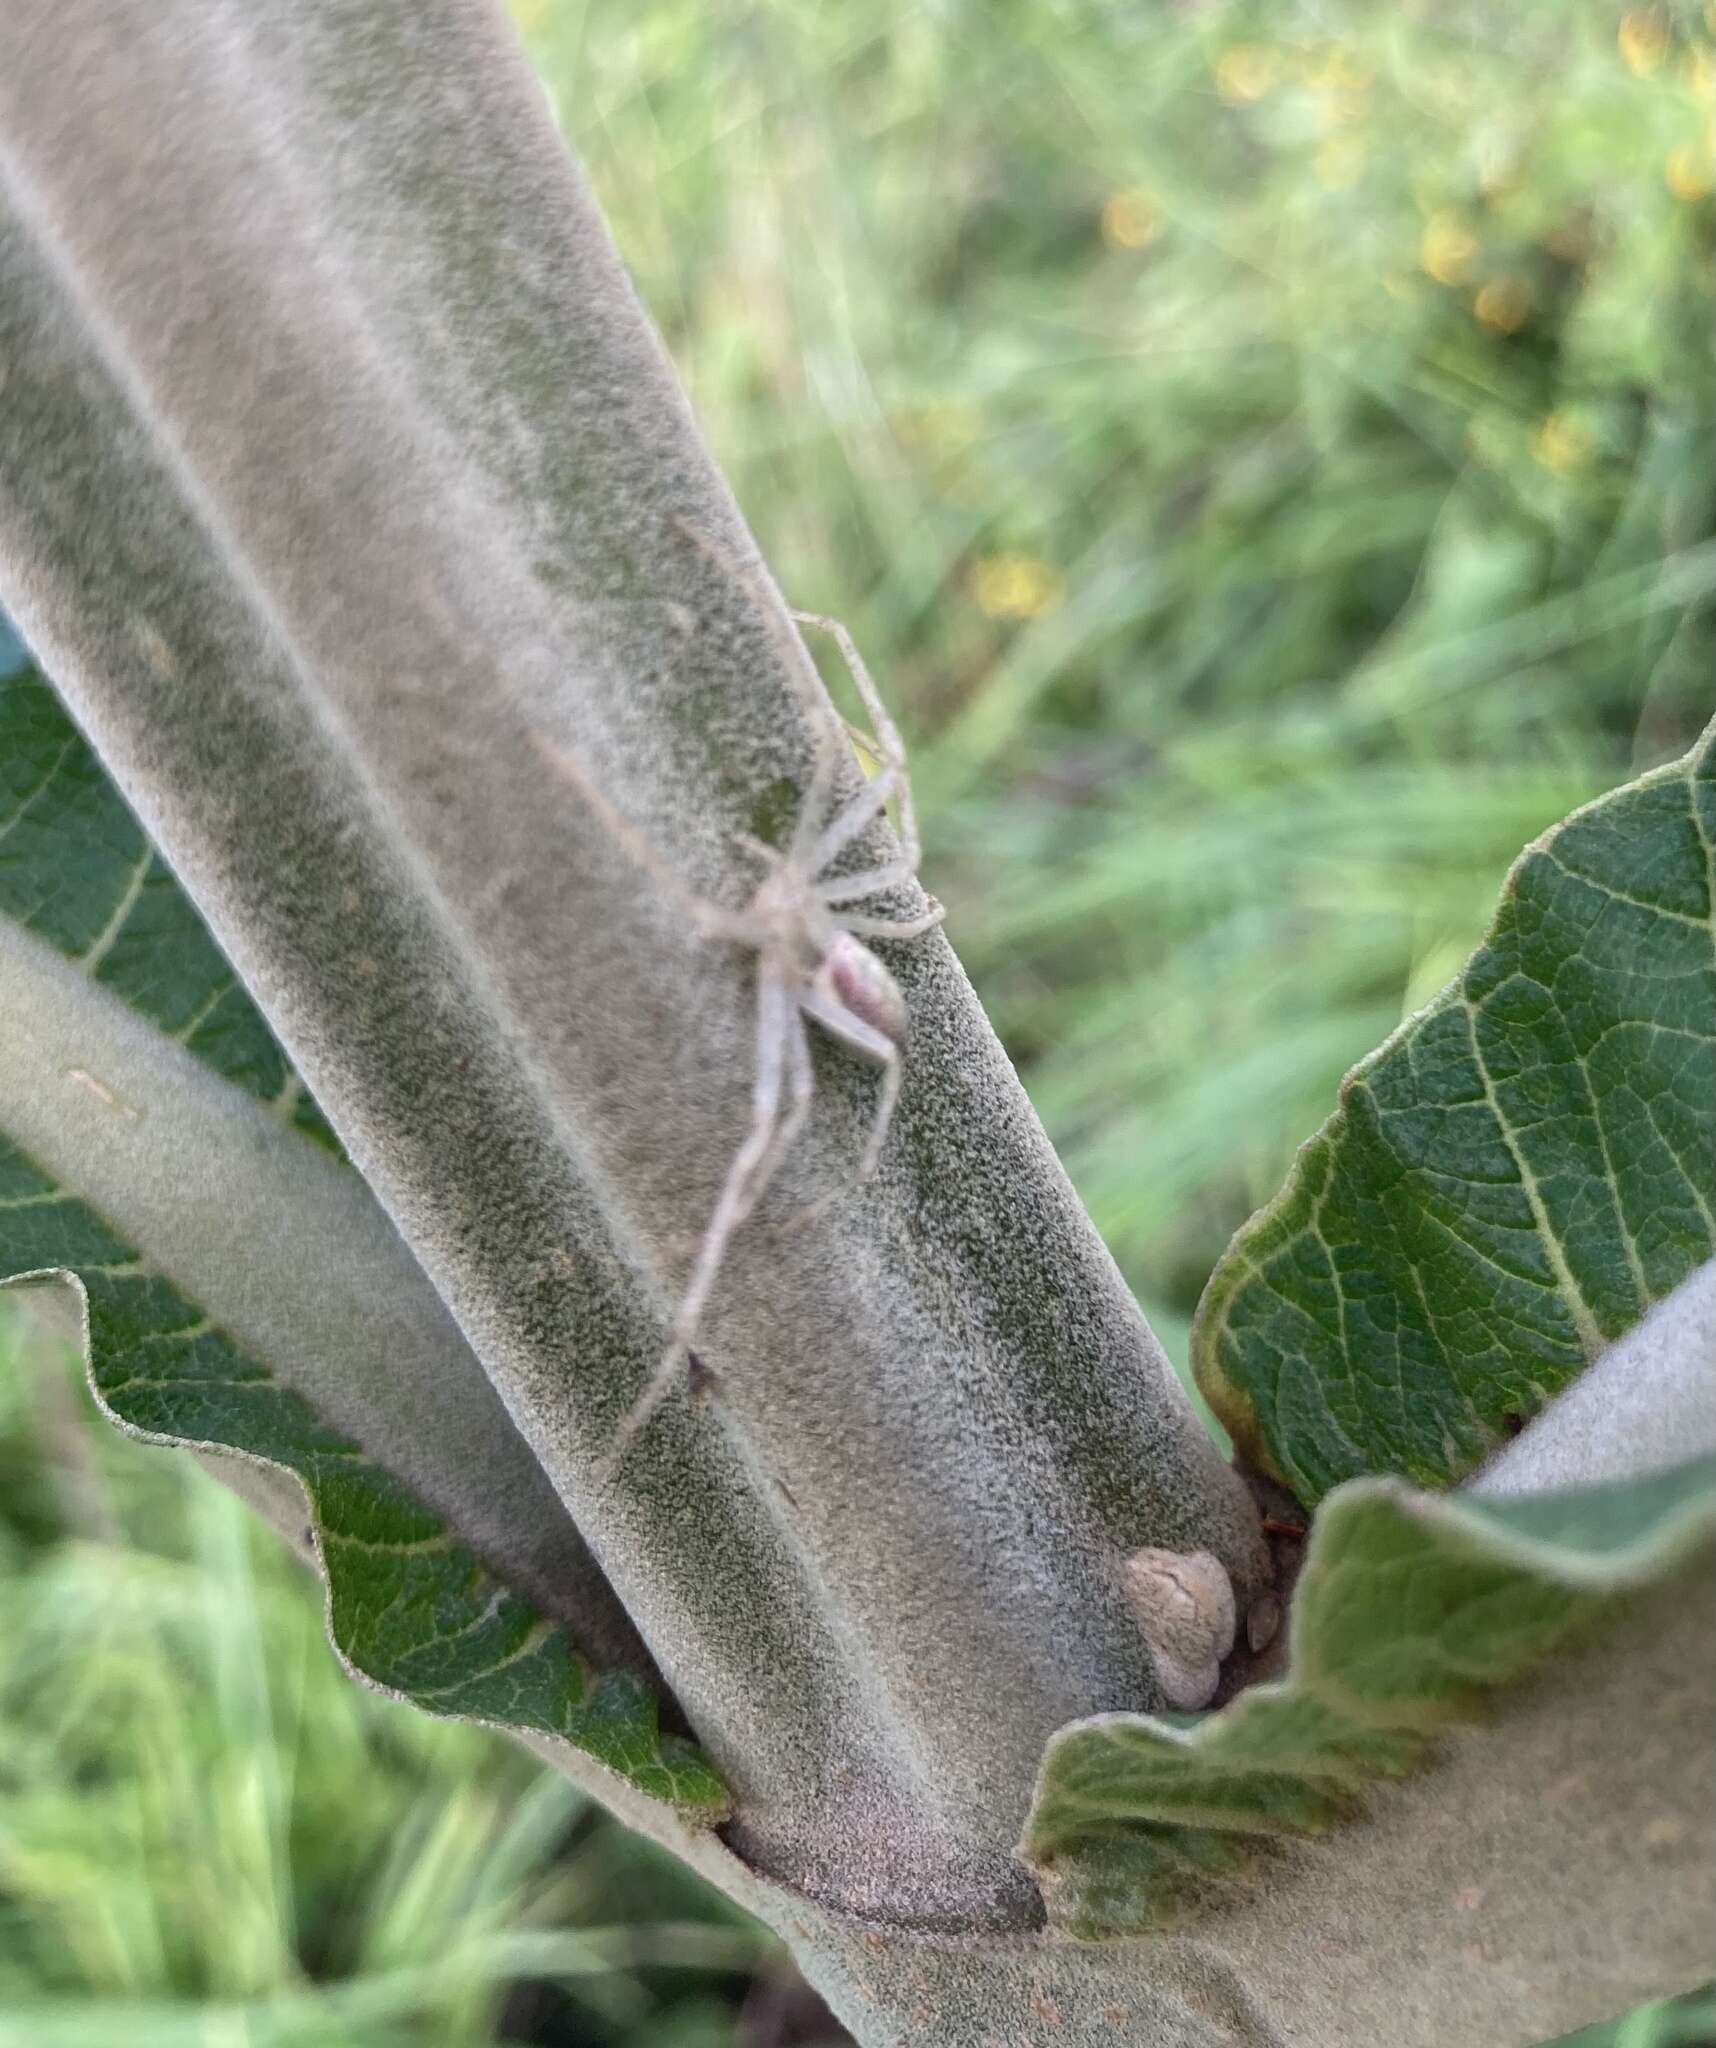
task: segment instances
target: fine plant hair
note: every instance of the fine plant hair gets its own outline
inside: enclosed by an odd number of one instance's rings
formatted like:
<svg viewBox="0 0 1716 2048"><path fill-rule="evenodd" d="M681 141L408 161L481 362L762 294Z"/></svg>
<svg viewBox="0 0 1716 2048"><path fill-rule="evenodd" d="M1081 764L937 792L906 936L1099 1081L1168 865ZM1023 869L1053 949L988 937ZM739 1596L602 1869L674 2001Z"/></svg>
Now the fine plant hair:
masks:
<svg viewBox="0 0 1716 2048"><path fill-rule="evenodd" d="M504 17L492 0L13 0L0 8L0 596L33 654L0 678L24 819L0 861L0 1273L75 1289L94 1387L122 1428L219 1455L327 1573L329 1630L355 1671L433 1711L500 1724L775 1930L866 2048L1516 2048L1708 1974L1709 1804L1716 1486L1711 1450L1709 873L1716 736L1527 851L1474 966L1372 1058L1223 1271L1206 1343L1241 1469L1206 1430L1077 1196L914 875L918 833L897 732L858 662L880 767L866 788L674 375ZM1606 1092L1645 1188L1652 1315L1611 1314L1582 1350L1555 1262L1629 1286L1583 1110L1544 1120L1544 1093L1587 1083L1596 1045L1626 1064ZM1475 1494L1455 1453L1490 1454L1523 1301L1561 1374L1507 1455L1533 1494ZM1629 1472L1615 1385L1664 1411L1671 1469ZM714 1388L615 1442L696 1336ZM1571 954L1583 1039L1530 1039ZM1652 1126L1629 1082L1669 1058L1671 1125ZM1548 1174L1510 1163L1520 1132L1558 1148ZM793 1229L774 1214L873 1175Z"/></svg>
<svg viewBox="0 0 1716 2048"><path fill-rule="evenodd" d="M664 1356L614 1433L609 1470L671 1390L693 1353L702 1316L732 1237L749 1219L802 1132L815 1098L809 1023L881 1071L876 1106L853 1177L860 1188L874 1177L898 1102L909 1033L907 1003L893 977L863 941L912 939L936 928L946 913L940 902L898 919L848 907L915 882L921 848L903 740L851 635L842 623L822 615L793 610L791 620L833 637L873 728L854 736L879 765L858 791L826 816L841 767L845 721L832 721L818 689L804 691L817 736L814 766L783 851L741 832L733 842L765 871L748 901L736 910L697 896L632 821L613 804L576 750L544 740L540 744L644 871L702 937L747 949L756 955L751 1122L729 1168L676 1310ZM815 676L806 651L785 621L774 590L756 576L742 579L768 620L787 672L797 680ZM899 851L882 861L825 875L883 816L897 797ZM812 1223L839 1196L834 1189L800 1212L794 1223ZM722 552L687 527L688 536L708 558L732 571Z"/></svg>

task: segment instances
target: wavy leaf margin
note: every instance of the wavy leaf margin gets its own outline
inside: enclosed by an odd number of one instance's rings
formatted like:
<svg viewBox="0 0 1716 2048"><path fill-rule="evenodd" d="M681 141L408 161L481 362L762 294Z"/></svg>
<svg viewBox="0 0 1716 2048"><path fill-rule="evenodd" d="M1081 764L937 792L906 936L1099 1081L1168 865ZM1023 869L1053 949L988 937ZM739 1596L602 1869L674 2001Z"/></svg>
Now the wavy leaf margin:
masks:
<svg viewBox="0 0 1716 2048"><path fill-rule="evenodd" d="M106 1417L144 1442L237 1455L290 1473L304 1490L313 1544L324 1570L328 1635L341 1660L358 1678L427 1712L558 1737L655 1798L712 1823L731 1810L725 1786L695 1744L659 1730L657 1694L637 1673L597 1671L563 1626L505 1587L449 1529L351 1440L320 1422L308 1402L275 1378L117 1237L94 1210L65 1191L11 1143L0 1141L0 1288L69 1281L80 1295L84 1362L93 1394Z"/></svg>
<svg viewBox="0 0 1716 2048"><path fill-rule="evenodd" d="M1097 1939L1167 1928L1210 1904L1278 1840L1319 1835L1362 1810L1367 1792L1424 1764L1438 1735L1485 1712L1492 1694L1524 1677L1633 1593L1692 1563L1716 1564L1716 1456L1643 1479L1513 1499L1454 1497L1419 1492L1388 1476L1342 1485L1318 1512L1292 1613L1288 1677L1250 1688L1222 1710L1198 1717L1102 1715L1068 1725L1050 1740L1019 1853L1041 1884L1053 1926L1076 1939Z"/></svg>

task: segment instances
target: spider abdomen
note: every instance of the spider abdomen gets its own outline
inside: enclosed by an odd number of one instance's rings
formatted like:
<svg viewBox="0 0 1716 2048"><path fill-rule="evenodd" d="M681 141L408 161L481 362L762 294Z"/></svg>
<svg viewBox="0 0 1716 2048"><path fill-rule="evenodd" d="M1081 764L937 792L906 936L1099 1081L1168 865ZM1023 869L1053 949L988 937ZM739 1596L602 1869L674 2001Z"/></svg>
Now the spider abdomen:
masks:
<svg viewBox="0 0 1716 2048"><path fill-rule="evenodd" d="M908 1028L908 1011L902 992L891 973L870 949L849 932L836 931L830 939L821 969L828 987L842 1007L887 1039L896 1050L904 1050ZM854 1049L869 1058L875 1056L855 1038L848 1041Z"/></svg>

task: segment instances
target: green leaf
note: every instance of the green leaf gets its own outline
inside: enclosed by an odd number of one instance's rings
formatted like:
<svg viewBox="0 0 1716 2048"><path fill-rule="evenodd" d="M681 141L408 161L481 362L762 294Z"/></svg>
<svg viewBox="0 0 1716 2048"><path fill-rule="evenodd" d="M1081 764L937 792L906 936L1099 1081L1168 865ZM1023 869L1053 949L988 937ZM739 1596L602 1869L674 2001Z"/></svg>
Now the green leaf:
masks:
<svg viewBox="0 0 1716 2048"><path fill-rule="evenodd" d="M560 1737L650 1794L709 1819L728 1810L726 1789L698 1749L658 1729L658 1696L632 1670L597 1671L566 1629L502 1583L443 1521L228 1333L175 1280L142 1257L83 1190L64 1186L15 1143L0 1134L0 1274L7 1282L72 1277L83 1293L90 1382L103 1409L121 1427L150 1441L223 1450L291 1471L302 1484L327 1581L329 1635L352 1671L432 1712ZM0 943L8 920L47 943L308 1143L333 1149L332 1136L191 906L55 697L0 618ZM233 1144L250 1143L251 1121L234 1115ZM280 1247L257 1247L258 1283Z"/></svg>
<svg viewBox="0 0 1716 2048"><path fill-rule="evenodd" d="M218 1073L330 1148L338 1149L332 1132L196 912L8 623L0 613L0 915L45 940Z"/></svg>
<svg viewBox="0 0 1716 2048"><path fill-rule="evenodd" d="M1716 1249L1716 725L1688 755L1579 810L1524 852L1510 874L1492 930L1459 978L1348 1075L1335 1116L1303 1148L1283 1192L1240 1231L1210 1280L1192 1332L1194 1370L1205 1395L1246 1456L1312 1504L1344 1479L1389 1470L1434 1487L1460 1480Z"/></svg>
<svg viewBox="0 0 1716 2048"><path fill-rule="evenodd" d="M723 1785L693 1745L658 1731L658 1701L646 1682L631 1672L596 1673L565 1630L508 1590L446 1526L348 1438L322 1424L306 1402L245 1353L162 1276L136 1257L93 1210L56 1185L16 1148L0 1138L0 1268L16 1282L73 1275L84 1293L90 1383L105 1413L128 1432L157 1443L230 1451L288 1469L302 1482L327 1579L329 1635L354 1673L432 1713L476 1719L561 1737L655 1797L717 1815L729 1805Z"/></svg>
<svg viewBox="0 0 1716 2048"><path fill-rule="evenodd" d="M1071 1724L1050 1741L1020 1852L1040 1878L1054 1925L1084 1939L1170 1926L1245 1871L1272 1839L1317 1835L1360 1810L1367 1790L1422 1763L1438 1733L1487 1712L1488 1695L1528 1673L1571 1637L1693 1559L1716 1560L1716 1457L1643 1479L1514 1500L1422 1494L1389 1477L1344 1484L1319 1510L1292 1610L1289 1677L1253 1687L1192 1727L1142 1715L1110 1714Z"/></svg>

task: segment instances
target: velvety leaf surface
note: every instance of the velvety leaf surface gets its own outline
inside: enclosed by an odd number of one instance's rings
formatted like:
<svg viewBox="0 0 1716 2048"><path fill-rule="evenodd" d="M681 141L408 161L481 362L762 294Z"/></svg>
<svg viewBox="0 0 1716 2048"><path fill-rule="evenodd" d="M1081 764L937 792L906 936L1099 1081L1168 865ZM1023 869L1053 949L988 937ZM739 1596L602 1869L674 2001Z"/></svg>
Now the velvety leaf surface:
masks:
<svg viewBox="0 0 1716 2048"><path fill-rule="evenodd" d="M1244 1691L1229 1707L1191 1721L1113 1713L1064 1728L1051 1741L1020 1853L1039 1875L1055 1925L1084 1939L1168 1926L1247 1866L1272 1838L1316 1835L1360 1809L1366 1790L1421 1763L1441 1730L1484 1713L1489 1693L1528 1674L1575 1631L1597 1624L1636 1590L1697 1558L1716 1558L1716 1459L1703 1458L1650 1478L1515 1500L1453 1498L1420 1493L1389 1477L1344 1484L1319 1510L1292 1612L1289 1677Z"/></svg>
<svg viewBox="0 0 1716 2048"><path fill-rule="evenodd" d="M1716 1250L1716 726L1687 755L1575 813L1527 850L1512 870L1491 932L1460 978L1350 1074L1334 1116L1302 1150L1283 1192L1238 1234L1207 1286L1191 1340L1198 1383L1244 1453L1311 1505L1344 1479L1390 1470L1429 1486L1455 1483Z"/></svg>
<svg viewBox="0 0 1716 2048"><path fill-rule="evenodd" d="M716 1816L728 1805L723 1784L693 1745L659 1731L657 1696L636 1673L595 1670L566 1630L502 1584L432 1512L238 1343L110 1227L98 1210L0 1134L0 1277L74 1275L86 1301L91 1386L117 1424L150 1440L226 1450L288 1469L302 1482L327 1579L329 1632L343 1659L359 1675L433 1713L473 1717L563 1738L657 1798ZM191 906L51 691L0 619L0 914L52 944L233 1085L274 1108L282 1121L330 1148L334 1139Z"/></svg>

